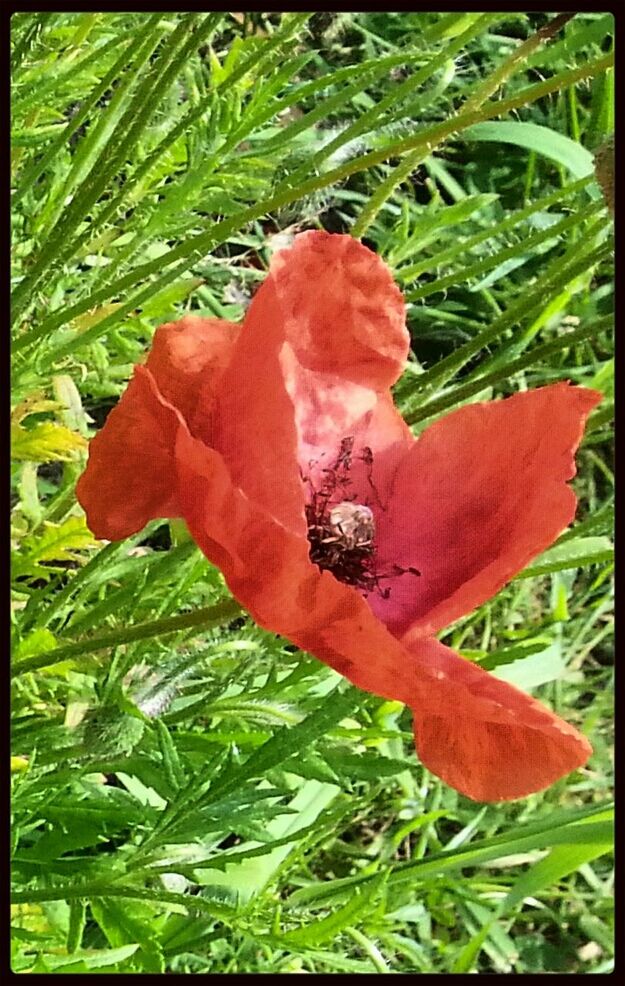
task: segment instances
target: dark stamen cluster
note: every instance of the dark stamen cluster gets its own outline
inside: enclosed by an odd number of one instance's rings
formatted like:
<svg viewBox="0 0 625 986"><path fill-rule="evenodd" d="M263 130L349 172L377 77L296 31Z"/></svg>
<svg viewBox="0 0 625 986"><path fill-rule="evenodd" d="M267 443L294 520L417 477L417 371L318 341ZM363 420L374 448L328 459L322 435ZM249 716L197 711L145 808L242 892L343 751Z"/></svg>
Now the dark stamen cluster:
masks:
<svg viewBox="0 0 625 986"><path fill-rule="evenodd" d="M320 504L314 500L306 509L309 526L310 558L322 570L330 570L338 580L366 591L374 591L378 586L378 579L375 573L375 551L373 542L361 544L345 544L340 532L330 521L328 511L320 512ZM328 507L322 500L321 507Z"/></svg>
<svg viewBox="0 0 625 986"><path fill-rule="evenodd" d="M350 436L342 440L336 460L330 467L321 470L323 480L320 489L315 489L309 477L304 477L310 488L310 499L306 506L311 561L321 569L330 571L338 580L361 590L365 596L370 592L377 592L384 600L390 597L390 587L381 587L381 581L410 572L415 575L421 574L414 568L405 569L394 565L392 575L377 572L375 544L375 522L368 504L356 504L349 473L351 468L354 439ZM368 481L377 503L381 508L380 500L372 479L373 453L365 446L359 458L365 463Z"/></svg>

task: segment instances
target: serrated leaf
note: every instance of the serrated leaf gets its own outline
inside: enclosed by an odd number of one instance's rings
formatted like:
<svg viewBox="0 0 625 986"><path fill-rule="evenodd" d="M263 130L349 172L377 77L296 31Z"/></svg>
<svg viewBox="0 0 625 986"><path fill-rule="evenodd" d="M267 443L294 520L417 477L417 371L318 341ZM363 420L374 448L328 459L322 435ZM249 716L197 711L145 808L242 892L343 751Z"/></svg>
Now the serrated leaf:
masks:
<svg viewBox="0 0 625 986"><path fill-rule="evenodd" d="M13 579L28 574L35 575L44 574L48 576L51 572L39 564L43 562L82 561L81 557L77 552L98 543L86 526L84 517L68 517L62 524L44 523L44 533L39 538L31 537L25 540L20 553L14 555L11 566Z"/></svg>
<svg viewBox="0 0 625 986"><path fill-rule="evenodd" d="M22 850L19 855L19 864L44 863L51 869L63 864L62 855L76 850L98 845L116 833L124 830L130 825L139 826L153 822L155 812L142 806L125 791L105 785L92 785L92 793L77 802L68 800L65 804L58 796L57 802L41 809L41 816L50 826L35 842L32 847Z"/></svg>
<svg viewBox="0 0 625 986"><path fill-rule="evenodd" d="M340 932L354 923L358 923L359 919L370 910L372 901L377 894L388 875L384 873L376 878L361 891L357 889L352 899L346 904L325 918L311 922L306 926L286 932L279 940L289 947L303 947L319 945L326 941L335 939Z"/></svg>
<svg viewBox="0 0 625 986"><path fill-rule="evenodd" d="M60 461L69 461L74 458L76 454L86 449L88 443L84 437L70 430L66 427L52 422L41 422L28 430L20 425L13 425L11 429L11 453L14 459L21 461L35 461L39 462Z"/></svg>
<svg viewBox="0 0 625 986"><path fill-rule="evenodd" d="M175 743L173 741L168 729L162 721L156 719L154 724L156 729L159 746L167 780L173 790L177 791L185 782L186 778L184 769L181 763Z"/></svg>
<svg viewBox="0 0 625 986"><path fill-rule="evenodd" d="M264 776L267 770L277 766L308 747L331 727L342 719L359 704L360 698L355 689L340 693L335 690L331 698L320 707L295 726L279 728L268 741L254 751L240 767L226 769L225 775L219 777L209 791L209 801L220 800L250 778Z"/></svg>
<svg viewBox="0 0 625 986"><path fill-rule="evenodd" d="M340 781L337 775L323 757L311 751L309 751L303 755L298 755L284 765L285 769L303 778L316 780L322 783L334 783Z"/></svg>
<svg viewBox="0 0 625 986"><path fill-rule="evenodd" d="M97 544L98 542L86 525L85 517L71 516L58 525L48 522L44 523L44 534L36 541L34 549L29 556L42 560L50 560L54 559L71 560L76 558L74 552Z"/></svg>
<svg viewBox="0 0 625 986"><path fill-rule="evenodd" d="M55 955L47 952L45 958L39 956L38 963L27 971L32 972L79 973L110 966L123 962L136 953L140 946L135 943L111 949L97 949L77 951L70 959L67 955Z"/></svg>
<svg viewBox="0 0 625 986"><path fill-rule="evenodd" d="M113 949L127 947L132 943L138 943L141 952L136 956L142 972L161 974L164 970L164 962L162 952L156 940L155 930L151 924L154 917L152 908L137 900L120 903L114 900L101 898L91 901L90 905L93 916L104 933Z"/></svg>
<svg viewBox="0 0 625 986"><path fill-rule="evenodd" d="M248 900L264 888L291 852L323 811L334 799L340 790L336 786L311 780L305 782L288 806L279 808L278 816L267 823L266 830L268 835L275 840L275 844L248 845L244 844L229 858L230 854L224 853L214 861L220 869L203 869L199 878L203 884L226 887L237 892L240 900ZM222 872L222 863L227 872Z"/></svg>
<svg viewBox="0 0 625 986"><path fill-rule="evenodd" d="M52 632L45 628L36 630L23 639L13 650L13 657L15 661L24 658L34 656L52 649L57 646L57 641Z"/></svg>
<svg viewBox="0 0 625 986"><path fill-rule="evenodd" d="M209 47L209 60L211 76L211 81L214 88L216 88L224 81L226 74L211 44Z"/></svg>
<svg viewBox="0 0 625 986"><path fill-rule="evenodd" d="M455 226L465 222L476 213L486 208L498 199L498 195L488 193L469 196L456 203L439 208L435 211L427 212L419 216L414 224L410 238L405 245L392 248L389 258L395 265L411 257L415 252L420 251L433 239L436 233L451 226ZM414 277L413 265L397 270L397 276L402 279ZM436 256L432 260L432 267L436 267Z"/></svg>
<svg viewBox="0 0 625 986"><path fill-rule="evenodd" d="M182 279L156 293L142 307L141 312L143 317L157 317L161 316L174 306L185 299L191 293L204 283L204 278L196 277Z"/></svg>
<svg viewBox="0 0 625 986"><path fill-rule="evenodd" d="M70 955L76 952L80 946L86 922L86 902L83 900L71 900L69 904L70 909L67 939L67 951Z"/></svg>
<svg viewBox="0 0 625 986"><path fill-rule="evenodd" d="M214 852L210 855L205 858L212 868L224 869L229 865L248 859L267 855L284 846L290 846L314 833L319 829L316 821L311 824L297 829L293 831L289 830L287 834L269 842L265 841L259 845L234 851L225 851L217 855Z"/></svg>
<svg viewBox="0 0 625 986"><path fill-rule="evenodd" d="M57 402L45 398L41 391L36 391L25 398L16 405L11 414L11 421L12 425L19 425L28 415L55 410L59 407Z"/></svg>
<svg viewBox="0 0 625 986"><path fill-rule="evenodd" d="M358 780L374 780L384 777L394 776L415 766L416 762L369 754L365 756L347 753L326 752L325 757L328 764L335 773Z"/></svg>

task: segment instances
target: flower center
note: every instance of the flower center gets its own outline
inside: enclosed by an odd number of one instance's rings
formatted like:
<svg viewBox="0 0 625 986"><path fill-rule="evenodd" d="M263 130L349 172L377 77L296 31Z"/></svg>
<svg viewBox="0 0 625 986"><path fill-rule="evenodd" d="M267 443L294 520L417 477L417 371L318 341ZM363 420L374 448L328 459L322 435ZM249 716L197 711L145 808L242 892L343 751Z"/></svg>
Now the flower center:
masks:
<svg viewBox="0 0 625 986"><path fill-rule="evenodd" d="M367 506L349 501L342 501L330 507L323 499L314 501L307 506L308 534L310 545L310 559L322 570L329 570L341 581L367 591L373 590L376 586L375 563L375 524L372 512Z"/></svg>
<svg viewBox="0 0 625 986"><path fill-rule="evenodd" d="M355 502L356 494L351 492L350 468L352 464L353 436L341 440L337 458L331 466L319 471L323 478L318 490L309 477L303 477L309 487L309 501L306 506L310 560L322 570L330 571L338 580L361 590L365 597L371 592L376 592L384 599L390 598L390 586L382 587L381 582L408 573L420 575L417 569L404 569L394 564L392 574L382 574L377 570L376 555L376 528L374 515L369 505ZM364 447L359 458L365 463L367 477L375 502L381 506L371 475L373 456L370 448ZM317 463L310 463L311 468Z"/></svg>

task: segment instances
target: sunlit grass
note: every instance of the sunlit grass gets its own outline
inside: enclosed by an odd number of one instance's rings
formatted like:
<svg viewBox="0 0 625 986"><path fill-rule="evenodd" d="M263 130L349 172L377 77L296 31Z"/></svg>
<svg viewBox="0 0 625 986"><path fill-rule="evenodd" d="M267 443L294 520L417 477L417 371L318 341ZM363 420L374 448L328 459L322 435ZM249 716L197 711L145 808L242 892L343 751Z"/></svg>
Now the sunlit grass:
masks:
<svg viewBox="0 0 625 986"><path fill-rule="evenodd" d="M593 173L593 153L614 129L611 14L576 14L546 42L534 36L550 19L544 14L19 14L13 15L13 459L12 474L13 787L14 970L33 972L608 972L612 959L611 762L612 736L612 223ZM227 596L222 578L176 526L157 522L120 544L96 543L73 494L89 437L102 425L159 325L189 312L238 320L284 236L315 227L359 234L386 259L408 299L411 364L396 388L396 400L416 432L451 407L563 379L603 391L577 458L578 525L494 599L446 631L444 642L541 698L590 737L595 752L586 766L543 793L508 805L475 805L430 775L415 758L409 712L347 686L321 663L254 625Z"/></svg>

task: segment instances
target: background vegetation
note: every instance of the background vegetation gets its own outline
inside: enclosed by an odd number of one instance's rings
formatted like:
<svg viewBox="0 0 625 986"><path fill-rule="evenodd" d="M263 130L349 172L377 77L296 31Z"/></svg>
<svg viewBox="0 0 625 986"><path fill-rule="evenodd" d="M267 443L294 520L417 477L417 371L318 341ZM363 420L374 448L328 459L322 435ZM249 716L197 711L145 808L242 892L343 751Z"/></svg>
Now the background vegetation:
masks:
<svg viewBox="0 0 625 986"><path fill-rule="evenodd" d="M607 972L612 969L611 750L612 616L612 221L593 173L593 154L613 129L612 17L608 14L223 14L20 13L12 17L13 117L13 696L13 967L16 971L251 972ZM406 295L413 353L395 397L415 430L458 404L564 378L601 389L606 399L592 417L579 456L577 524L493 601L447 630L444 641L499 675L538 695L591 737L595 752L588 765L546 792L508 805L475 805L428 774L414 756L409 713L348 686L325 666L236 614L217 572L175 526L158 522L123 543L97 543L73 495L89 436L102 425L159 324L189 311L238 320L284 236L314 226L363 236L386 260Z"/></svg>

